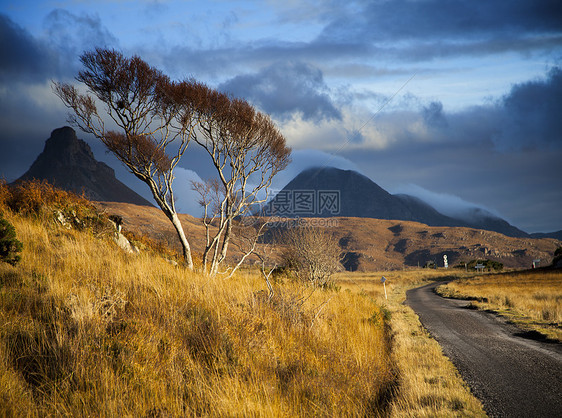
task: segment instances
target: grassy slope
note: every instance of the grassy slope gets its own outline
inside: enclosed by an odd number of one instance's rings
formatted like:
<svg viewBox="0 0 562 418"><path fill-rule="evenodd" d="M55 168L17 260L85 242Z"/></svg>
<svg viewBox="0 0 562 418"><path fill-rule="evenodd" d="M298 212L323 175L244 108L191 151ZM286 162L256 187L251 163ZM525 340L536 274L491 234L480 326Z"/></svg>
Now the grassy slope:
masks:
<svg viewBox="0 0 562 418"><path fill-rule="evenodd" d="M444 296L465 299L473 299L472 305L478 309L491 310L500 314L516 325L527 331L536 331L551 339L562 342L562 270L548 270L539 269L528 271L485 275L470 279L456 281L438 287L437 291Z"/></svg>
<svg viewBox="0 0 562 418"><path fill-rule="evenodd" d="M136 257L124 253L103 233L68 229L52 221L52 209L44 210L39 218L18 215L3 207L4 216L14 225L24 246L22 262L15 268L0 262L0 410L2 415L26 416L63 415L116 416L248 415L255 416L480 416L484 414L434 340L428 337L412 310L402 304L406 289L443 273L423 271L386 273L389 301L384 300L379 274L343 275L338 278L341 291L315 291L293 282L275 282L275 296L268 302L262 277L251 273L241 274L228 281L208 278L171 265L160 255L144 251ZM21 202L41 201L40 192L32 190L35 196L25 195Z"/></svg>
<svg viewBox="0 0 562 418"><path fill-rule="evenodd" d="M368 321L372 317L382 317L378 306L371 301L347 292L314 292L295 284L278 285L275 297L267 303L262 278L247 273L229 281L213 280L172 266L162 258L145 253L138 256L126 255L110 241L96 238L90 234L5 213L6 217L15 227L24 247L22 262L15 268L4 263L0 264L0 410L9 415L44 415L59 414L109 416L123 415L142 416L166 412L174 416L187 414L280 416L293 415L320 415L329 416L374 415L383 412L383 404L395 381L383 321Z"/></svg>

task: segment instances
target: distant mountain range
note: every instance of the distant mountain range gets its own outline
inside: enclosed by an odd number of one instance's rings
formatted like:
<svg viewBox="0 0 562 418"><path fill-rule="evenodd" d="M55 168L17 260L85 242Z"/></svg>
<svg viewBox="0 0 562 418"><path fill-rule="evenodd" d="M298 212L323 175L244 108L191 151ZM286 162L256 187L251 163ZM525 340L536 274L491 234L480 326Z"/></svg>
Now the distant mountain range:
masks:
<svg viewBox="0 0 562 418"><path fill-rule="evenodd" d="M69 127L62 127L52 131L50 138L46 140L43 152L39 155L26 173L14 182L34 179L45 180L59 188L79 194L83 193L91 200L131 203L144 206L153 206L150 202L132 190L116 178L114 170L104 163L96 160L89 145L84 141L77 138L75 130Z"/></svg>
<svg viewBox="0 0 562 418"><path fill-rule="evenodd" d="M496 216L480 208L475 207L469 210L468 215L462 219L444 215L427 203L416 197L404 194L392 195L365 176L351 170L343 170L331 167L306 169L288 183L263 209L263 213L292 218L299 217L352 217L421 222L429 226L467 227L498 232L511 237L550 238L562 240L562 232L528 234ZM26 173L15 181L36 179L45 180L60 188L78 193L84 193L89 199L98 201L130 203L143 206L153 206L150 202L132 190L116 178L114 170L104 163L96 160L88 144L76 136L76 132L71 127L63 127L52 131L50 138L46 141L44 149Z"/></svg>
<svg viewBox="0 0 562 418"><path fill-rule="evenodd" d="M444 215L427 203L416 197L403 194L392 195L365 176L352 170L343 170L332 167L307 169L299 174L280 191L264 208L263 213L292 218L297 217L356 217L420 222L430 226L468 227L498 232L511 237L530 237L530 235L496 216L480 208L475 207L469 210L469 219L460 219ZM553 234L541 234L541 237L552 237L560 239Z"/></svg>

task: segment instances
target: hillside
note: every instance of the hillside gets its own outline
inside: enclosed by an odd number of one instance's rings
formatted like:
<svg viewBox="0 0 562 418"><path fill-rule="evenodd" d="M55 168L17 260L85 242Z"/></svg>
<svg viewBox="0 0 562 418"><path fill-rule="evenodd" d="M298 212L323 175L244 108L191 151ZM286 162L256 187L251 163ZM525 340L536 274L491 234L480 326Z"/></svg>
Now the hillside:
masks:
<svg viewBox="0 0 562 418"><path fill-rule="evenodd" d="M465 218L455 218L443 215L421 199L404 194L392 195L364 175L351 170L343 170L332 167L317 167L302 171L281 190L263 209L263 214L287 217L327 217L342 216L419 222L432 226L445 226L468 227L493 231L514 237L528 237L526 233L498 217L480 208L469 208Z"/></svg>
<svg viewBox="0 0 562 418"><path fill-rule="evenodd" d="M428 261L434 261L438 266L443 267L443 255L447 255L449 266L475 259L488 259L501 262L507 267L516 268L530 268L533 260L540 259L545 266L552 261L554 252L560 245L560 241L549 239L512 238L496 232L457 227L432 227L414 222L351 218L338 218L338 226L333 229L342 246L348 253L349 266L352 270L389 269L401 268L405 266L422 266Z"/></svg>
<svg viewBox="0 0 562 418"><path fill-rule="evenodd" d="M345 255L345 265L350 270L382 270L421 266L427 261L433 261L442 267L443 255L447 255L450 266L474 259L489 259L501 262L507 267L520 268L529 268L535 259L541 259L544 266L550 262L557 247L561 245L560 241L550 238L533 239L509 237L499 233L462 227L434 227L415 222L347 217L335 217L327 219L309 219L317 224L328 226L330 231L336 236ZM97 204L111 214L117 214L123 217L126 227L145 233L154 238L164 238L173 245L178 246L171 224L158 209L111 202L98 202ZM199 219L186 215L180 215L181 219L195 251L200 251L203 247L203 226ZM238 256L234 251L232 257Z"/></svg>
<svg viewBox="0 0 562 418"><path fill-rule="evenodd" d="M85 200L45 186L12 191L0 183L0 210L23 244L20 262L15 266L0 262L0 416L128 416L151 417L186 416L363 416L385 414L390 405L396 381L387 324L380 304L355 292L317 291L295 281L275 282L275 294L268 299L263 278L257 271L240 274L227 281L188 271L181 265L174 266L159 253L148 249L132 255L119 248L112 239L115 232L105 215ZM60 216L69 217L71 223L59 222ZM150 208L138 206L138 216Z"/></svg>

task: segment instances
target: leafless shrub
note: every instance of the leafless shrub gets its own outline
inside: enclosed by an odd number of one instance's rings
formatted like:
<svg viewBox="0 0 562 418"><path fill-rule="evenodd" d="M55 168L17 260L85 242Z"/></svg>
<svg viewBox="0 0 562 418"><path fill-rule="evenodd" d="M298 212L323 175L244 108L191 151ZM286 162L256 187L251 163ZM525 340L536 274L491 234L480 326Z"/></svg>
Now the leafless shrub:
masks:
<svg viewBox="0 0 562 418"><path fill-rule="evenodd" d="M342 269L341 260L341 251L336 239L323 228L318 228L305 225L288 228L282 235L282 243L286 246L282 254L283 264L293 271L298 278L320 287L329 287L331 284L331 278L333 274Z"/></svg>

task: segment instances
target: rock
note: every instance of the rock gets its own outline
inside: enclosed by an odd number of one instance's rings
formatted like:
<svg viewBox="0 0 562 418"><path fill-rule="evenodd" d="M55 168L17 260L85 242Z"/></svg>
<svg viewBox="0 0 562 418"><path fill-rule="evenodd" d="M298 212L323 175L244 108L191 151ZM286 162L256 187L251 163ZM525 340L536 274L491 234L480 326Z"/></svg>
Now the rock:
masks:
<svg viewBox="0 0 562 418"><path fill-rule="evenodd" d="M55 221L56 221L66 228L70 230L72 226L68 221L64 215L60 210L56 210L54 211L54 215Z"/></svg>
<svg viewBox="0 0 562 418"><path fill-rule="evenodd" d="M130 242L124 235L119 232L117 232L114 238L114 240L118 246L126 252L132 254L138 254L139 250L133 245Z"/></svg>

